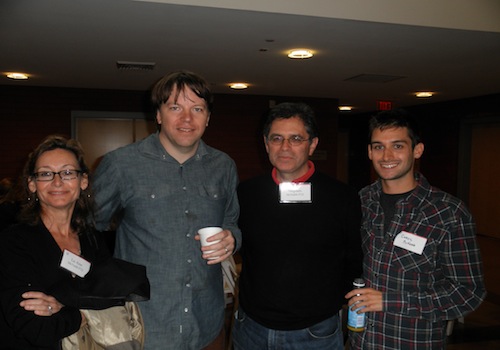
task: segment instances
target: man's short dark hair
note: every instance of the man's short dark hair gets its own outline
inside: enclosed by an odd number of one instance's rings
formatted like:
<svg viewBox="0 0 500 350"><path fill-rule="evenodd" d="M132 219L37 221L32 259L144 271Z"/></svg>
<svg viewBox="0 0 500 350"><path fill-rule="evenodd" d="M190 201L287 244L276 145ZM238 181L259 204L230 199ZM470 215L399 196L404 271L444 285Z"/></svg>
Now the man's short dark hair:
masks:
<svg viewBox="0 0 500 350"><path fill-rule="evenodd" d="M370 145L372 136L374 130L378 129L383 130L393 128L407 128L409 136L412 142L412 148L414 148L417 144L422 142L420 135L420 132L417 121L406 111L402 109L397 109L395 110L384 111L375 115L371 118L369 122L369 127L368 142Z"/></svg>
<svg viewBox="0 0 500 350"><path fill-rule="evenodd" d="M302 120L304 124L310 139L318 137L318 129L316 120L314 112L311 107L304 103L298 103L284 102L276 105L270 109L263 127L263 133L264 137L268 138L273 121L277 119L288 119L294 117L296 117Z"/></svg>

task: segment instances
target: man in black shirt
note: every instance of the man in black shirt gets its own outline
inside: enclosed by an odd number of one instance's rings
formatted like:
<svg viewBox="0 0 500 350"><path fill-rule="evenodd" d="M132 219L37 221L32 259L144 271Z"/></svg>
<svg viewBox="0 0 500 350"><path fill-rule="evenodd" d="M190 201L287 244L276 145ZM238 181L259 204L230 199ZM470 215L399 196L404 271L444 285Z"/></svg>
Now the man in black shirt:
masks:
<svg viewBox="0 0 500 350"><path fill-rule="evenodd" d="M259 350L275 348L286 349L343 349L342 327L339 318L339 311L344 303L343 293L349 290L353 279L362 274L362 258L360 236L360 203L357 193L346 185L315 170L314 163L309 160L318 143L318 131L312 109L305 104L283 103L271 109L263 133L265 146L271 163L274 167L271 173L244 182L239 186L240 216L239 224L243 237L239 300L240 304L233 331L234 350Z"/></svg>

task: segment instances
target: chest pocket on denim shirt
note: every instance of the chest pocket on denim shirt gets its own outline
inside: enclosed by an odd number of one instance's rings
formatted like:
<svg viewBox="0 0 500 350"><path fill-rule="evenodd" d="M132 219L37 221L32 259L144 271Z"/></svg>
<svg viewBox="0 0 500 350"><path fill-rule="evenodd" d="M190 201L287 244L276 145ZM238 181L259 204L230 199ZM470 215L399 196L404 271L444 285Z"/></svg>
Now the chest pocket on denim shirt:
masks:
<svg viewBox="0 0 500 350"><path fill-rule="evenodd" d="M215 185L200 184L198 187L198 191L200 198L200 204L203 211L207 215L207 219L214 223L210 225L221 225L223 221L227 199L227 193L224 187Z"/></svg>
<svg viewBox="0 0 500 350"><path fill-rule="evenodd" d="M130 208L133 210L126 210L127 214L133 217L134 222L140 223L142 225L163 225L164 221L164 218L159 218L157 208L161 208L166 212L171 212L171 206L173 201L181 195L181 191L174 192L171 186L164 184L159 186L148 183L149 184L138 184L132 189L125 205L126 208Z"/></svg>
<svg viewBox="0 0 500 350"><path fill-rule="evenodd" d="M199 190L200 194L202 197L206 197L207 199L216 201L219 200L225 200L227 196L226 193L225 188L221 186L211 185L203 185L203 184L199 186Z"/></svg>

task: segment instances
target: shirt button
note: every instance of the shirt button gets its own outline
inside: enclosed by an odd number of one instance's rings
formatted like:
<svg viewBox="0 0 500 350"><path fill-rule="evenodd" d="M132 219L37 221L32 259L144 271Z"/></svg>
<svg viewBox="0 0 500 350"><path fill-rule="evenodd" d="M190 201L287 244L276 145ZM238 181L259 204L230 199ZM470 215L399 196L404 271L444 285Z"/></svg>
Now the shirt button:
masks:
<svg viewBox="0 0 500 350"><path fill-rule="evenodd" d="M187 261L189 264L193 262L191 261L193 260L189 259Z"/></svg>
<svg viewBox="0 0 500 350"><path fill-rule="evenodd" d="M188 308L184 308L184 312L186 313L189 312Z"/></svg>
<svg viewBox="0 0 500 350"><path fill-rule="evenodd" d="M185 210L185 214L189 214L189 210Z"/></svg>
<svg viewBox="0 0 500 350"><path fill-rule="evenodd" d="M218 197L217 193L216 195L215 193L213 197L215 198L213 199L215 199L219 198Z"/></svg>
<svg viewBox="0 0 500 350"><path fill-rule="evenodd" d="M186 187L186 186L183 186L182 188L185 192L187 188Z"/></svg>
<svg viewBox="0 0 500 350"><path fill-rule="evenodd" d="M151 197L153 200L155 198L155 194L152 194Z"/></svg>
<svg viewBox="0 0 500 350"><path fill-rule="evenodd" d="M189 284L188 282L186 285L187 288L190 288L191 286L190 282Z"/></svg>
<svg viewBox="0 0 500 350"><path fill-rule="evenodd" d="M188 233L187 232L186 237L190 238L188 237L191 237L191 235L192 234Z"/></svg>

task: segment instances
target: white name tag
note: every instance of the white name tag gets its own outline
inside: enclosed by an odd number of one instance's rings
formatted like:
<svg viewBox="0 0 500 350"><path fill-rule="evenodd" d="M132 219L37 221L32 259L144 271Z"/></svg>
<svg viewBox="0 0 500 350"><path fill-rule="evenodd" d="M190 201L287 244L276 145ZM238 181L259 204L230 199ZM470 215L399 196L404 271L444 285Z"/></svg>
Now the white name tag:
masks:
<svg viewBox="0 0 500 350"><path fill-rule="evenodd" d="M312 203L311 187L311 183L300 183L284 182L279 184L279 190L280 194L279 203Z"/></svg>
<svg viewBox="0 0 500 350"><path fill-rule="evenodd" d="M60 265L63 268L82 278L89 272L91 264L90 262L71 252L67 250L64 250L62 259Z"/></svg>
<svg viewBox="0 0 500 350"><path fill-rule="evenodd" d="M405 231L401 231L396 237L394 241L394 246L402 248L415 253L421 255L424 249L427 239L419 236Z"/></svg>

